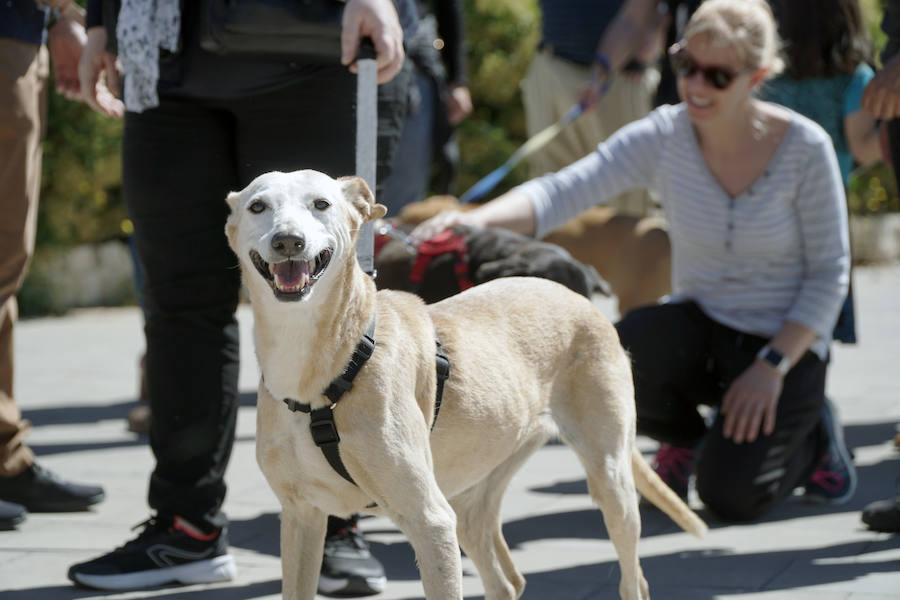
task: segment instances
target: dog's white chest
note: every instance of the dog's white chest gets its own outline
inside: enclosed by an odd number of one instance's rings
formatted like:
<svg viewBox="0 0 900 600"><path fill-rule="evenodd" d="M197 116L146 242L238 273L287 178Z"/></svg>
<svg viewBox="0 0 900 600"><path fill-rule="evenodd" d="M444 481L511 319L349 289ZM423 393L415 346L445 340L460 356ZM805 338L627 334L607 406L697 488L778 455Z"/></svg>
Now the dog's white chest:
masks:
<svg viewBox="0 0 900 600"><path fill-rule="evenodd" d="M331 466L313 440L309 428L310 418L307 413L293 412L281 401L267 394L267 398L260 398L258 412L256 453L258 462L269 484L282 503L302 501L307 502L331 514L348 514L359 511L371 502L357 487L343 479Z"/></svg>

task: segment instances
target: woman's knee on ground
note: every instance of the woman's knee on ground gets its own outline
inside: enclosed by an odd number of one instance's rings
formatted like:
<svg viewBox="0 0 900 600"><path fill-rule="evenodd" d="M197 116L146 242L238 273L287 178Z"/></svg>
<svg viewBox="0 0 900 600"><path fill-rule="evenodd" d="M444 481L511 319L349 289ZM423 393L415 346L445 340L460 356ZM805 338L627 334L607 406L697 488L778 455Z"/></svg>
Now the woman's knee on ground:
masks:
<svg viewBox="0 0 900 600"><path fill-rule="evenodd" d="M780 487L778 481L759 481L758 470L746 462L716 459L711 459L706 448L698 466L696 485L697 493L707 508L723 520L736 522L749 521L756 519L764 514L779 500L778 491Z"/></svg>

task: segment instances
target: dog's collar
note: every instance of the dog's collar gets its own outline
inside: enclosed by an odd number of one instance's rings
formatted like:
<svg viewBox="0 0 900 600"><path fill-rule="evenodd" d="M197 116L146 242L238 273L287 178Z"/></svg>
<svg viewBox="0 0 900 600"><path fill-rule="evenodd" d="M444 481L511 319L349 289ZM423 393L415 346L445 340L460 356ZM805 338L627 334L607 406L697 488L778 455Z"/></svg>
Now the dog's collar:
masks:
<svg viewBox="0 0 900 600"><path fill-rule="evenodd" d="M376 320L374 315L362 338L356 347L348 364L342 374L332 381L323 393L331 402L331 406L325 408L330 410L340 399L343 395L353 387L353 381L367 360L371 357L376 344L374 335ZM290 398L283 398L284 402L292 412L312 413L311 404L300 402Z"/></svg>

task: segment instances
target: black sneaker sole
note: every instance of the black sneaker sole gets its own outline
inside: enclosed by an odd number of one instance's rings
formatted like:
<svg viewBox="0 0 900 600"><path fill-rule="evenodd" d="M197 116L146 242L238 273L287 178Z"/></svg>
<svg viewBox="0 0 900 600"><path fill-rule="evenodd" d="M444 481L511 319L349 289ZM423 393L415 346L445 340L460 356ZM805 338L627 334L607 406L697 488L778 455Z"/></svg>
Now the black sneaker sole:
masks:
<svg viewBox="0 0 900 600"><path fill-rule="evenodd" d="M129 590L150 588L175 583L184 585L230 581L236 576L236 567L234 559L229 553L211 559L187 563L173 567L160 568L130 573L114 574L90 574L78 572L77 567L72 567L68 573L69 579L80 586L102 590Z"/></svg>

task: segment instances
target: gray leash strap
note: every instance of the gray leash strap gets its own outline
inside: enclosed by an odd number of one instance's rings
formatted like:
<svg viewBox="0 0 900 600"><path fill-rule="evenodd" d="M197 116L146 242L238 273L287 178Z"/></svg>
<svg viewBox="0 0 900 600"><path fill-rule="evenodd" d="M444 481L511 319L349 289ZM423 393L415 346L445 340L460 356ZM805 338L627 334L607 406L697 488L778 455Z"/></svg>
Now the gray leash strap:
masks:
<svg viewBox="0 0 900 600"><path fill-rule="evenodd" d="M356 174L363 178L374 194L376 187L377 126L378 119L377 100L377 71L374 47L367 37L361 41L357 62L358 70L357 81L356 140ZM371 221L363 224L358 237L356 247L359 264L366 273L374 276L374 226Z"/></svg>

